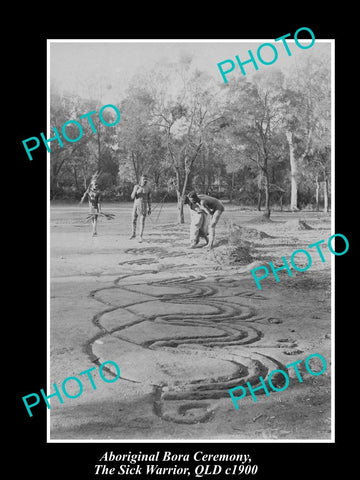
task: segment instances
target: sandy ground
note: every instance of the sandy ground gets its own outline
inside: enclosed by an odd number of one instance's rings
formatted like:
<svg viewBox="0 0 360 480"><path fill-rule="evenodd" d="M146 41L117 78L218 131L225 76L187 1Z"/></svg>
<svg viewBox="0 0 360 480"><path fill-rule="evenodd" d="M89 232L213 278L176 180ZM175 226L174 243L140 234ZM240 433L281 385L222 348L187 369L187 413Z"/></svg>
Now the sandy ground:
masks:
<svg viewBox="0 0 360 480"><path fill-rule="evenodd" d="M87 206L52 206L50 213L50 317L49 325L50 383L60 386L66 378L74 376L82 379L83 391L79 397L71 399L64 396L64 404L53 399L50 418L50 439L107 440L229 440L331 440L331 256L326 244L330 234L330 215L311 212L273 212L271 223L251 222L260 213L228 205L217 227L216 249L208 253L201 245L195 250L188 249L189 217L186 211L186 225L176 225L176 205L158 206L147 221L144 242L129 240L131 205L103 205L103 210L117 215L113 221L100 220L98 237L91 237L89 224L85 223ZM283 254L289 261L292 253L322 239L325 263L312 248L313 265L305 272L279 272L280 283L272 275L262 282L262 291L258 289L250 273L251 268L271 261L280 267ZM288 389L266 395L261 391L256 392L257 403L249 394L238 402L239 410L234 407L227 389L250 382L256 389L260 375L265 379L275 368L287 371L290 378ZM310 375L304 365L305 358L316 352L326 358L327 368L322 375ZM114 369L103 370L107 383L100 378L99 365L110 360L121 368L121 377L114 382ZM302 359L299 370L304 380L300 383L293 368L285 366ZM86 376L78 374L92 367L96 391ZM66 388L74 397L79 388L75 381L68 381ZM315 356L309 363L314 372L322 368ZM247 257L235 242L244 240L247 247ZM312 229L300 229L299 219L304 220ZM228 244L230 228L234 232L232 245ZM299 254L296 263L300 266L306 259Z"/></svg>

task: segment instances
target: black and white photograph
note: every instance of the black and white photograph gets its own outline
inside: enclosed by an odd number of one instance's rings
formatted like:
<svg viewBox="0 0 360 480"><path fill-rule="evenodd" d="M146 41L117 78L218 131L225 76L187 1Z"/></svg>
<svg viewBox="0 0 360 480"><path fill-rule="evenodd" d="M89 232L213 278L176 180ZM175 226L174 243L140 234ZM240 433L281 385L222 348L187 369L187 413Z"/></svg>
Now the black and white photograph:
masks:
<svg viewBox="0 0 360 480"><path fill-rule="evenodd" d="M153 5L151 14L142 12L147 29L123 8L118 18L93 16L62 15L58 27L53 17L39 16L40 26L24 11L20 14L8 72L11 121L4 117L12 138L2 140L14 150L4 159L15 171L4 177L9 192L4 195L3 235L10 245L3 248L6 270L3 312L10 292L10 314L5 337L12 387L3 382L15 412L8 416L10 475L52 476L69 479L130 478L220 479L323 478L340 467L344 475L357 464L350 454L350 430L356 420L356 303L350 288L356 283L356 182L356 80L348 29L338 13L316 16L304 8L301 16L271 5L271 15L252 4L248 13L242 5L237 14L213 9L215 22L184 9L178 30L170 12L157 16Z"/></svg>
<svg viewBox="0 0 360 480"><path fill-rule="evenodd" d="M24 141L24 153L35 161L38 150L47 150L48 226L48 272L47 397L27 399L29 415L47 408L47 441L182 442L334 442L334 262L349 251L349 239L334 225L334 41L320 39L306 26L286 37L258 40L47 40L48 132Z"/></svg>

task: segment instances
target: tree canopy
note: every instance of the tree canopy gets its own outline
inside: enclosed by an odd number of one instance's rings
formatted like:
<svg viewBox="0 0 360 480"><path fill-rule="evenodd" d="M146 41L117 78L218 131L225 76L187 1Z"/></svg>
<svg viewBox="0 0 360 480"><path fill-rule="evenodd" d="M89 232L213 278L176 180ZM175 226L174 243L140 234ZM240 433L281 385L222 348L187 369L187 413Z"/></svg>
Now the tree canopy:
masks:
<svg viewBox="0 0 360 480"><path fill-rule="evenodd" d="M77 143L67 143L64 148L52 148L50 171L50 193L52 199L79 199L95 171L101 170L100 183L104 200L129 200L131 188L145 172L149 176L155 195L178 201L179 221L183 221L182 209L185 195L189 190L194 189L246 205L255 205L269 216L273 205L287 205L293 210L309 205L315 208L329 209L331 173L331 70L329 53L326 49L321 57L309 54L285 72L273 67L254 74L251 78L241 77L225 85L194 66L190 55L183 55L178 62L164 62L135 76L122 97L114 100L121 113L121 121L115 127L106 127L98 121L96 134L85 135ZM55 85L51 85L50 95L51 127L59 126L91 109L99 110L102 106L92 88L87 98L59 92ZM67 133L71 137L71 124Z"/></svg>

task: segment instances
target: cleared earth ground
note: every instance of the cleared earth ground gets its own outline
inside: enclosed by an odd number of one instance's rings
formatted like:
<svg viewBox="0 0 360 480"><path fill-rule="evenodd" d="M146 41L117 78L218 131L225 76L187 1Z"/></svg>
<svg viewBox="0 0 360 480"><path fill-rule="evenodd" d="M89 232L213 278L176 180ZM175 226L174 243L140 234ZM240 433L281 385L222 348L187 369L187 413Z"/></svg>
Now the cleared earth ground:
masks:
<svg viewBox="0 0 360 480"><path fill-rule="evenodd" d="M254 221L260 213L228 205L217 227L216 248L210 253L203 248L189 249L189 216L186 210L184 226L176 223L176 206L172 204L158 205L147 220L143 244L129 239L131 204L105 204L102 210L116 214L113 221L100 220L97 237L91 237L89 224L85 223L88 208L71 205L52 205L50 211L50 317L49 322L50 382L60 386L64 379L108 360L116 362L121 370L121 378L112 384L102 381L97 371L93 374L97 390L83 377L84 391L80 397L52 403L50 419L50 439L179 440L214 440L331 439L331 256L326 245L331 229L330 215L313 212L272 212L271 222ZM305 272L279 272L280 283L272 275L263 282L259 291L250 273L251 268L272 262L281 267L283 255L289 260L293 252L325 238L322 248L325 263L312 248L313 265ZM257 402L248 394L235 409L227 390L248 381L256 387L260 374L264 378L276 368L288 371L291 383L285 391L257 395ZM321 354L327 361L326 371L320 376L309 375L303 361L313 353ZM304 382L299 384L294 369L285 366L299 359L303 360L299 367ZM321 368L313 357L311 364L314 371ZM306 258L298 256L297 265L306 264Z"/></svg>

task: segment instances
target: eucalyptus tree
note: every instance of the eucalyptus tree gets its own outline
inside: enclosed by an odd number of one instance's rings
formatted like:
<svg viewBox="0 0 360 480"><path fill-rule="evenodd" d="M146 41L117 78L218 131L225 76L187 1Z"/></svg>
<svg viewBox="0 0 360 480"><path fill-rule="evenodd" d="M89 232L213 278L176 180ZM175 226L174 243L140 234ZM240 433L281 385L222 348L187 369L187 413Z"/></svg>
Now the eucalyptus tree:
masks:
<svg viewBox="0 0 360 480"><path fill-rule="evenodd" d="M220 90L218 86L209 75L192 68L190 57L184 57L178 62L163 64L155 69L144 77L148 90L154 99L153 118L153 125L159 127L167 150L167 159L174 172L174 181L178 205L178 223L184 223L184 205L185 197L190 185L195 166L206 146L211 140L219 128L219 123L222 117Z"/></svg>
<svg viewBox="0 0 360 480"><path fill-rule="evenodd" d="M281 138L278 91L276 86L282 79L281 72L273 70L271 73L267 72L258 74L250 81L246 79L239 79L228 86L228 108L227 112L228 124L227 129L233 140L233 148L237 156L240 166L252 165L256 169L259 181L259 192L264 188L265 198L265 208L264 217L268 219L270 215L270 192L271 188L270 173L270 166L273 170L283 155L283 142Z"/></svg>
<svg viewBox="0 0 360 480"><path fill-rule="evenodd" d="M327 168L319 167L324 177L325 189L328 188L329 177L326 173L329 169L329 156L324 153L329 150L331 143L331 73L330 48L328 44L322 44L315 50L294 63L294 67L289 71L283 83L283 92L281 98L281 110L283 121L283 126L288 146L291 184L291 209L295 211L298 209L298 188L302 171L306 168L311 158L318 159L319 155L314 156L314 152L322 151L322 163L327 163ZM328 190L324 195L328 196Z"/></svg>

